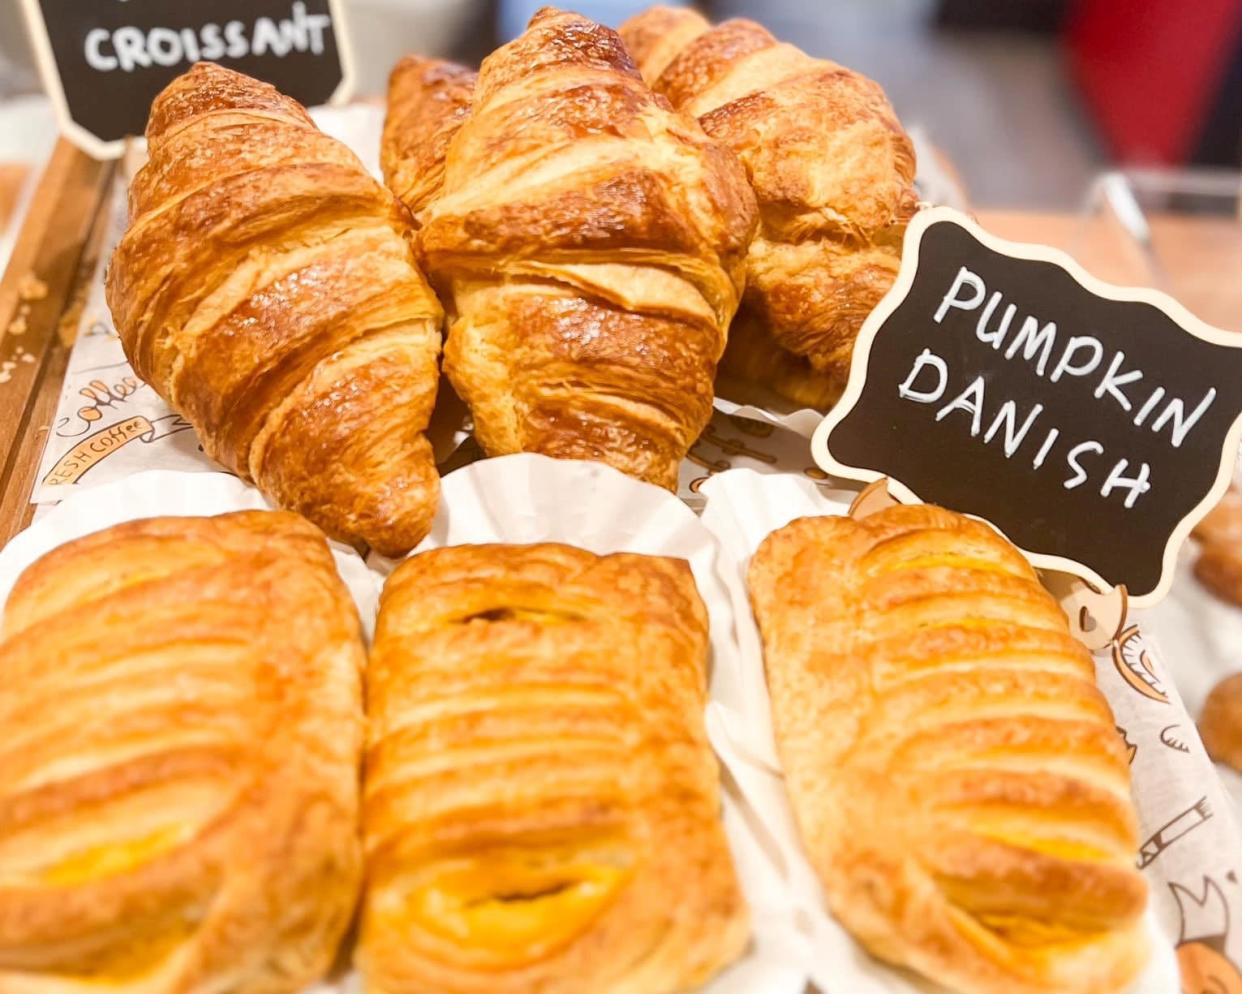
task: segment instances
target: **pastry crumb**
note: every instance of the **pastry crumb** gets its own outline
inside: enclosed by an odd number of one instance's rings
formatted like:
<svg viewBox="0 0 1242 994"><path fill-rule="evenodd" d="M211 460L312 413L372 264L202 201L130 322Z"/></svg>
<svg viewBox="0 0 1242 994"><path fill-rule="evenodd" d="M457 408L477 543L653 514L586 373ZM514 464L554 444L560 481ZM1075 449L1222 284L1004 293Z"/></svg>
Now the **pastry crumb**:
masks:
<svg viewBox="0 0 1242 994"><path fill-rule="evenodd" d="M20 361L28 363L32 363L36 360L32 353L24 353L20 355Z"/></svg>
<svg viewBox="0 0 1242 994"><path fill-rule="evenodd" d="M19 336L25 333L28 327L26 318L20 314L10 322L7 330L8 334L15 336Z"/></svg>
<svg viewBox="0 0 1242 994"><path fill-rule="evenodd" d="M18 285L18 298L23 301L36 301L45 299L48 294L48 285L31 272L21 279Z"/></svg>

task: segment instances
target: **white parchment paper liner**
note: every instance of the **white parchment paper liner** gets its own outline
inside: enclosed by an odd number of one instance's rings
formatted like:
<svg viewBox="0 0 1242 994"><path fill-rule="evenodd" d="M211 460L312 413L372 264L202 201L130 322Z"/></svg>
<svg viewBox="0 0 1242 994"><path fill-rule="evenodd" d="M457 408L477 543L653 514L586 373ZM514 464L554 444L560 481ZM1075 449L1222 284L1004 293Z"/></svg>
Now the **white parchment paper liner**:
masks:
<svg viewBox="0 0 1242 994"><path fill-rule="evenodd" d="M714 746L730 771L754 817L761 820L779 854L787 886L798 906L800 926L814 947L811 978L826 994L901 994L940 989L909 974L884 965L864 953L827 910L819 883L801 848L776 755L759 634L749 607L743 572L765 535L800 516L848 513L848 504L830 496L810 481L790 474L759 474L741 468L715 476L701 487L706 499L702 522L721 541L720 573L730 592L743 669L735 685L741 692L735 696L715 695L709 709L709 728ZM1148 915L1152 938L1152 960L1132 994L1171 994L1178 989L1177 968L1170 939L1161 932L1151 911ZM1204 762L1201 774L1215 781L1210 763Z"/></svg>
<svg viewBox="0 0 1242 994"><path fill-rule="evenodd" d="M148 470L71 495L0 549L0 605L4 604L21 573L43 555L66 542L127 521L158 516L208 516L243 510L270 510L273 506L254 488L226 473L186 473L163 470ZM381 582L352 548L337 542L329 542L338 570L356 603L369 638L372 631Z"/></svg>
<svg viewBox="0 0 1242 994"><path fill-rule="evenodd" d="M603 464L555 459L533 454L519 454L475 462L443 478L440 505L431 534L416 551L460 544L562 542L600 554L624 551L687 559L711 620L711 699L735 700L742 691L738 683L744 672L734 638L733 598L718 572L716 541L693 512L672 494L632 479ZM750 952L701 990L706 994L803 994L810 948L794 920L795 906L784 886L766 826L739 803L737 788L724 778L724 823L751 915L753 934ZM374 556L368 561L380 572L390 571L395 562Z"/></svg>
<svg viewBox="0 0 1242 994"><path fill-rule="evenodd" d="M811 408L797 408L787 402L782 403L780 399L764 396L764 392L755 387L753 395L742 386L733 385L725 387L728 396L722 396L718 393L714 400L714 408L721 413L763 422L794 433L809 440L824 417L823 413ZM716 389L721 389L719 382Z"/></svg>

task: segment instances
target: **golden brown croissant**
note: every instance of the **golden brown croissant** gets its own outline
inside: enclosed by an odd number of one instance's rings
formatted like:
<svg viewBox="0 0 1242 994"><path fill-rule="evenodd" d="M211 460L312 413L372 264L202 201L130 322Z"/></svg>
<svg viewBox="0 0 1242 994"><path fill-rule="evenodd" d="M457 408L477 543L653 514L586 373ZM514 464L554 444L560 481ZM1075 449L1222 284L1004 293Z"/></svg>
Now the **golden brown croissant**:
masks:
<svg viewBox="0 0 1242 994"><path fill-rule="evenodd" d="M409 55L398 63L390 75L387 108L381 146L381 162L386 183L419 223L423 213L442 190L448 145L468 116L478 73L452 62Z"/></svg>
<svg viewBox="0 0 1242 994"><path fill-rule="evenodd" d="M0 895L0 989L8 994L71 994L88 990L158 994L292 994L327 971L351 917L362 873L358 831L358 767L362 743L360 673L365 656L358 619L321 533L293 513L245 511L215 518L156 518L117 526L59 547L23 573L8 602L0 647Z"/></svg>
<svg viewBox="0 0 1242 994"><path fill-rule="evenodd" d="M874 954L922 973L963 994L1107 994L1124 990L1144 965L1146 938L1141 921L1147 891L1135 864L1137 824L1130 793L1127 757L1107 702L1095 685L1093 662L1021 554L987 526L937 507L894 507L862 520L826 517L800 519L767 537L748 570L751 596L762 634L778 746L800 834L836 917Z"/></svg>
<svg viewBox="0 0 1242 994"><path fill-rule="evenodd" d="M737 159L647 89L614 32L578 15L543 8L523 36L492 54L483 62L469 115L448 145L443 194L424 211L417 243L450 311L444 371L473 412L476 435L488 455L523 451L604 461L641 479L673 489L680 462L710 417L715 370L742 287L745 250L755 226L755 203Z"/></svg>
<svg viewBox="0 0 1242 994"><path fill-rule="evenodd" d="M780 43L756 22L737 18L713 27L693 10L654 7L622 25L621 34L648 82L678 108L696 116L710 136L728 145L742 160L759 202L761 225L749 251L746 294L739 320L747 330L732 337L722 368L728 374L759 381L797 401L823 407L836 400L847 378L853 343L863 321L892 284L898 267L905 226L915 207L913 148L878 84L833 62L811 58L793 45Z"/></svg>
<svg viewBox="0 0 1242 994"><path fill-rule="evenodd" d="M707 651L706 615L688 568L683 561L625 554L600 557L571 547L550 544L527 546L458 546L416 555L397 568L385 586L367 681L369 728L364 791L364 838L368 867L358 960L369 992L388 994L666 994L695 987L739 954L748 940L747 918L720 821L719 775L704 730Z"/></svg>
<svg viewBox="0 0 1242 994"><path fill-rule="evenodd" d="M336 538L367 543L387 554L404 553L427 533L436 507L439 482L424 432L435 399L441 311L404 241L409 217L348 149L317 130L300 105L265 84L211 64L198 64L155 98L149 123L150 161L136 176L130 191L131 225L116 250L108 276L108 302L133 369L196 427L206 452L287 507L301 512Z"/></svg>

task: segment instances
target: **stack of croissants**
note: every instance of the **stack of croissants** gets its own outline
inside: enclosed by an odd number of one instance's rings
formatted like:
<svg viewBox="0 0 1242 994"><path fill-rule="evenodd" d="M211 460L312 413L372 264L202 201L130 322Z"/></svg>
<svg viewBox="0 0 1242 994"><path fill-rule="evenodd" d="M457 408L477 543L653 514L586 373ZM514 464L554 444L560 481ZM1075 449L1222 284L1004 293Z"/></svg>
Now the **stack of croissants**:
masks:
<svg viewBox="0 0 1242 994"><path fill-rule="evenodd" d="M713 27L692 11L653 8L616 31L548 7L478 71L412 58L394 70L382 150L387 190L293 101L249 77L202 63L169 86L151 107L149 161L130 186L131 222L108 271L108 299L133 368L196 427L207 452L287 510L134 521L61 545L21 575L4 609L0 657L0 994L294 994L352 957L368 994L672 994L699 988L746 954L751 920L721 818L721 778L706 730L708 615L685 561L548 544L456 546L412 554L387 577L370 645L323 534L401 556L428 534L439 482L426 432L444 369L485 451L597 460L666 488L710 413L718 364L811 405L833 402L861 321L895 276L903 228L914 207L911 148L876 84L738 20ZM1088 654L1024 557L990 527L937 507L900 505L867 516L802 518L771 534L750 562L747 583L762 639L776 741L798 830L831 911L869 953L965 994L1121 994L1144 969L1148 945L1128 761Z"/></svg>
<svg viewBox="0 0 1242 994"><path fill-rule="evenodd" d="M645 481L675 490L680 464L710 418L718 366L804 404L827 407L843 388L858 327L895 278L904 228L915 207L912 148L878 85L834 63L808 57L749 20L712 26L694 11L653 8L615 32L578 15L544 8L522 36L485 59L478 73L441 61L407 58L393 72L382 149L386 190L347 148L318 130L300 105L263 83L210 64L198 64L155 99L148 126L149 160L130 186L131 223L109 266L107 300L136 373L195 426L206 453L335 537L391 555L405 554L426 535L437 506L438 478L426 431L437 396L442 338L444 377L469 408L476 439L488 456L522 452L601 461Z"/></svg>

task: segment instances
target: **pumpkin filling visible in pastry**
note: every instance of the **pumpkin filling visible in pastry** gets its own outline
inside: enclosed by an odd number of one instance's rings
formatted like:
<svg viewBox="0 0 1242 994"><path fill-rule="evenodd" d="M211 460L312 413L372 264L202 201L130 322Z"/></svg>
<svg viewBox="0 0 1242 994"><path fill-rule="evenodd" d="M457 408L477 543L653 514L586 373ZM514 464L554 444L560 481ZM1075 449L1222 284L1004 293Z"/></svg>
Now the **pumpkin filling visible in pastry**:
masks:
<svg viewBox="0 0 1242 994"><path fill-rule="evenodd" d="M486 961L499 966L538 959L573 939L590 925L620 891L631 872L621 861L605 861L579 853L566 853L564 859L521 851L445 863L408 895L404 912L424 929L469 950Z"/></svg>
<svg viewBox="0 0 1242 994"><path fill-rule="evenodd" d="M174 824L157 829L145 835L123 842L91 846L61 860L44 869L41 875L43 882L54 885L75 885L119 874L135 868L174 848L187 834L184 827Z"/></svg>

